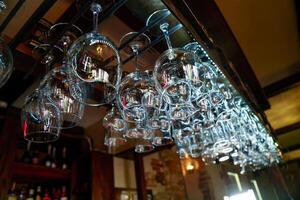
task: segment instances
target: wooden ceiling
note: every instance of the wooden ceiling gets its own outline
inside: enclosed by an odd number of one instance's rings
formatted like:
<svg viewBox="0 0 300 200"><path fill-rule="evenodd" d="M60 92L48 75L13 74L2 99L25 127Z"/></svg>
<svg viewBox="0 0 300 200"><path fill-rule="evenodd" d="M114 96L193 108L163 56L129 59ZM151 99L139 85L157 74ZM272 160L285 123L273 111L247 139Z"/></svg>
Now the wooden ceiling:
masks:
<svg viewBox="0 0 300 200"><path fill-rule="evenodd" d="M289 159L298 159L300 154L296 150L300 148L300 55L299 20L299 1L295 0L266 0L262 1L258 0L233 0L229 1L215 0L215 1L240 45L265 92L271 107L270 109L265 111L268 119L272 126L275 130L275 134L285 151L291 151L286 158Z"/></svg>

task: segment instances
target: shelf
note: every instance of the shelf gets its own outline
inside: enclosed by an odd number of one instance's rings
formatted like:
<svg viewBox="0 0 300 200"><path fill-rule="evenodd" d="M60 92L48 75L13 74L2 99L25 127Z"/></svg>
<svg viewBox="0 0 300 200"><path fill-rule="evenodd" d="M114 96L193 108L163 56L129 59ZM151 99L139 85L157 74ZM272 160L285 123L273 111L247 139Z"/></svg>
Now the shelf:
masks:
<svg viewBox="0 0 300 200"><path fill-rule="evenodd" d="M69 170L55 169L37 165L33 165L15 162L12 166L12 175L14 178L29 179L37 179L42 180L40 179L47 180L71 180L71 170Z"/></svg>
<svg viewBox="0 0 300 200"><path fill-rule="evenodd" d="M32 49L31 49L23 43L20 43L16 48L18 51L28 56L32 57Z"/></svg>

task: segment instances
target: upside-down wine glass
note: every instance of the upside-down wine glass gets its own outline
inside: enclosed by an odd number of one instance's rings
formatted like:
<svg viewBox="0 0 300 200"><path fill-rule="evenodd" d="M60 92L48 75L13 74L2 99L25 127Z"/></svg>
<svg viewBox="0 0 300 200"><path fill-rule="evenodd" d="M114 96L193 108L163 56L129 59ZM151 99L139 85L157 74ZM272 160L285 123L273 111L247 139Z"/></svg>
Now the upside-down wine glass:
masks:
<svg viewBox="0 0 300 200"><path fill-rule="evenodd" d="M126 34L121 38L120 42L120 46L128 42L130 43L125 46L123 50L128 54L133 54L135 59L135 71L127 75L122 81L120 85L116 100L120 111L124 119L129 122L135 123L139 123L145 120L147 116L147 109L143 105L143 99L144 95L147 95L151 92L155 92L155 88L153 80L151 75L147 72L140 71L140 67L138 63L138 57L139 51L150 43L150 40L148 36L144 34L141 34L131 41L131 38L138 34L137 32L131 32Z"/></svg>
<svg viewBox="0 0 300 200"><path fill-rule="evenodd" d="M69 49L68 54L68 59L73 69L74 75L80 79L86 87L87 92L85 100L80 99L81 95L76 90L72 92L74 98L89 106L99 106L110 103L115 99L121 79L122 70L121 69L121 62L118 50L112 41L98 32L98 16L102 9L100 5L96 3L91 3L91 10L93 13L93 31L85 34L76 40Z"/></svg>
<svg viewBox="0 0 300 200"><path fill-rule="evenodd" d="M112 106L112 108L104 117L102 121L102 124L103 126L107 131L105 138L105 145L109 147L116 147L122 145L126 143L126 139L124 136L128 128L128 124L127 123L121 116L114 103Z"/></svg>
<svg viewBox="0 0 300 200"><path fill-rule="evenodd" d="M82 95L81 100L82 102L85 97L85 88L80 86L78 80L77 82L69 78L70 74L72 73L70 65L68 65L66 58L66 53L68 47L72 41L70 37L67 34L62 36L62 38L58 41L60 41L63 49L64 55L62 63L55 67L50 71L47 74L41 82L41 87L47 96L52 101L56 103L60 110L62 118L64 122L60 128L65 129L74 127L78 125L83 116L84 112L84 105L72 97L72 88L77 88L76 91L81 91L77 93ZM53 31L55 29L49 29Z"/></svg>
<svg viewBox="0 0 300 200"><path fill-rule="evenodd" d="M197 57L191 52L183 49L177 48L173 48L170 40L169 33L169 23L168 18L162 21L159 27L165 38L168 48L165 52L163 52L157 60L154 68L153 75L154 80L156 89L163 98L163 100L169 104L170 108L170 118L174 120L179 117L187 114L190 116L194 114L195 110L191 102L193 94L192 81L197 81L201 82L198 77L198 76L194 71L194 66L196 65ZM166 15L167 9L159 10L150 15L147 20L146 25L148 26L152 24L160 18Z"/></svg>
<svg viewBox="0 0 300 200"><path fill-rule="evenodd" d="M165 38L168 48L157 60L155 66L153 74L156 87L159 93L164 96L164 100L168 103L174 105L183 105L188 104L191 102L193 94L192 83L196 83L201 85L201 81L197 71L197 56L193 53L180 48L173 48L171 42L169 35L169 25L171 22L166 18L160 23L159 27ZM165 15L166 12L170 12L166 9L156 11L148 17L146 24L148 26L152 24L160 18Z"/></svg>
<svg viewBox="0 0 300 200"><path fill-rule="evenodd" d="M26 98L25 103L22 109L21 121L23 130L23 135L26 140L36 143L41 143L52 142L58 139L60 134L60 129L62 121L59 109L54 102L52 102L47 98L41 98L41 91L35 90L31 95Z"/></svg>
<svg viewBox="0 0 300 200"><path fill-rule="evenodd" d="M8 46L0 38L0 88L7 82L11 75L13 71L13 57L11 52Z"/></svg>

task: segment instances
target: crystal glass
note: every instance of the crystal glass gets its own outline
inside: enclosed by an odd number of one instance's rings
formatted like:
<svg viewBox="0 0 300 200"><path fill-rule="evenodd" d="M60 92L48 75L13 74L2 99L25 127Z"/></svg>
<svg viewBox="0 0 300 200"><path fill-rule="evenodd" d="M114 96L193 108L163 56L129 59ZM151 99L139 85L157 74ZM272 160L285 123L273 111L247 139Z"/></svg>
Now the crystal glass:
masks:
<svg viewBox="0 0 300 200"><path fill-rule="evenodd" d="M146 72L133 72L126 76L122 82L120 86L120 89L117 98L118 105L124 119L129 122L140 122L146 119L147 115L147 109L143 106L142 101L144 94L154 90L154 85L152 80L152 76Z"/></svg>
<svg viewBox="0 0 300 200"><path fill-rule="evenodd" d="M121 62L118 50L114 44L106 37L97 32L98 19L98 15L101 10L101 5L94 3L90 6L93 13L94 27L93 32L87 33L80 37L73 43L68 52L68 59L73 69L74 75L76 76L87 85L87 101L81 102L91 106L99 106L110 103L114 100L118 90L118 85L120 84L122 71L121 68ZM77 98L77 92L74 93L74 98Z"/></svg>
<svg viewBox="0 0 300 200"><path fill-rule="evenodd" d="M151 152L155 148L152 144L150 140L146 139L138 139L135 146L135 152L138 153L146 153Z"/></svg>
<svg viewBox="0 0 300 200"><path fill-rule="evenodd" d="M125 137L125 134L128 128L128 125L126 121L122 119L122 118L119 112L114 104L113 104L111 109L104 117L102 121L102 126L106 129L105 140L105 145L109 147L117 147L126 144L127 141Z"/></svg>
<svg viewBox="0 0 300 200"><path fill-rule="evenodd" d="M151 124L150 128L152 129L153 133L152 143L156 146L161 146L171 144L173 143L173 140L171 132L171 120L166 116L165 112L157 110L156 109L155 115L151 116L153 117L147 120L149 122L156 122L156 126L153 126L153 123ZM148 122L148 127L149 125L149 123Z"/></svg>
<svg viewBox="0 0 300 200"><path fill-rule="evenodd" d="M123 145L126 144L127 140L126 139L123 135L123 133L124 132L113 129L109 129L105 135L104 144L108 147L118 147Z"/></svg>
<svg viewBox="0 0 300 200"><path fill-rule="evenodd" d="M132 139L141 139L141 138L145 139L149 139L153 137L153 130L149 129L146 125L145 121L137 123L128 122L128 128L125 134L126 137Z"/></svg>
<svg viewBox="0 0 300 200"><path fill-rule="evenodd" d="M1 40L0 43L0 88L7 82L11 75L13 71L13 57L11 52L8 46Z"/></svg>
<svg viewBox="0 0 300 200"><path fill-rule="evenodd" d="M126 121L122 119L122 118L119 112L115 106L114 104L112 108L104 117L102 123L103 127L108 130L111 130L120 132L121 134L125 134L128 128L128 125Z"/></svg>
<svg viewBox="0 0 300 200"><path fill-rule="evenodd" d="M7 9L6 3L2 0L0 2L0 13Z"/></svg>
<svg viewBox="0 0 300 200"><path fill-rule="evenodd" d="M42 94L37 89L34 93L27 97L25 104L22 109L21 121L23 130L24 139L32 142L39 143L53 142L59 138L61 124L62 122L59 109L54 102L49 101L47 98L40 98Z"/></svg>
<svg viewBox="0 0 300 200"><path fill-rule="evenodd" d="M63 49L56 45L52 46L49 44L41 44L37 46L32 50L32 54L35 59L36 60L41 64L46 66L46 71L49 71L52 64L56 63L57 62L61 59L64 54L63 53Z"/></svg>
<svg viewBox="0 0 300 200"><path fill-rule="evenodd" d="M61 115L64 122L60 128L66 129L67 128L71 128L77 126L82 118L84 113L84 106L81 102L85 99L85 95L86 91L84 87L79 86L80 81L75 82L76 78L71 79L69 78L72 72L71 70L71 66L67 63L66 56L67 49L72 41L69 37L70 37L71 32L67 31L60 40L64 54L64 57L61 64L56 65L53 69L48 72L40 84L40 88L45 92L43 96L48 98L57 105L61 112ZM50 29L50 33L54 34L54 30L61 26L65 26L67 24L58 24L60 25L55 25ZM75 99L72 94L74 88L78 88L76 90L80 96ZM77 101L78 98L81 101Z"/></svg>
<svg viewBox="0 0 300 200"><path fill-rule="evenodd" d="M64 48L69 49L70 45L78 38L83 34L82 30L80 28L73 24L65 23L57 23L50 27L50 28L47 34L48 36L48 40L50 44L54 44L59 47L63 49ZM59 36L60 36L60 38L56 38ZM62 35L60 34L63 33Z"/></svg>
<svg viewBox="0 0 300 200"><path fill-rule="evenodd" d="M121 46L129 42L128 46L123 47L126 52L134 54L135 58L135 71L127 75L122 81L120 85L118 94L116 99L120 111L124 119L129 122L135 123L139 123L145 120L148 113L152 113L150 107L156 106L149 103L158 104L158 102L150 102L149 94L156 92L151 72L147 71L144 72L140 71L137 59L138 59L138 51L150 43L150 39L144 34L137 36L133 41L128 40L134 36L135 36L136 32L130 32L122 37L120 41L120 46Z"/></svg>
<svg viewBox="0 0 300 200"><path fill-rule="evenodd" d="M172 47L168 32L169 27L169 23L165 20L160 24L160 28L165 37L166 42L168 46L168 50L167 50L157 59L154 70L153 75L156 87L159 93L163 96L165 101L170 104L175 105L182 105L187 103L191 101L192 97L192 88L191 81L198 80L197 75L198 74L194 74L193 69L196 64L197 60L197 56L193 53L179 48L174 48ZM155 12L148 17L146 25L150 25L159 18L165 14L168 10L164 9Z"/></svg>
<svg viewBox="0 0 300 200"><path fill-rule="evenodd" d="M47 74L44 78L41 83L41 87L45 93L45 97L51 99L51 101L55 103L60 110L62 118L64 122L60 128L66 129L67 128L71 128L77 126L82 118L84 113L84 105L75 99L74 99L72 95L72 91L71 87L77 87L77 90L80 91L81 99L85 98L84 94L85 92L84 88L77 85L68 78L69 74L72 73L70 67L67 63L63 62L62 65L54 68L49 72Z"/></svg>

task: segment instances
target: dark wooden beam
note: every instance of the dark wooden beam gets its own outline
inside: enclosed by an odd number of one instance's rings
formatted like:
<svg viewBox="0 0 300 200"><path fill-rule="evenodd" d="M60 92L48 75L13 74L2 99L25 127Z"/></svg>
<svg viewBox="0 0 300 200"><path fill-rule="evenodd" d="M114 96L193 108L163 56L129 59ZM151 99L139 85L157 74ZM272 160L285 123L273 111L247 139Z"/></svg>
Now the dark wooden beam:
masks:
<svg viewBox="0 0 300 200"><path fill-rule="evenodd" d="M15 156L17 152L16 151L17 141L18 135L21 131L21 125L20 120L15 120L18 115L15 109L9 109L7 113L5 120L3 130L1 131L0 129L0 185L0 199L7 199L7 192L10 186L11 177L12 173L12 168L11 168L13 161L14 163Z"/></svg>
<svg viewBox="0 0 300 200"><path fill-rule="evenodd" d="M300 72L298 72L280 80L269 85L263 88L266 95L269 98L273 96L277 95L294 87L300 84Z"/></svg>
<svg viewBox="0 0 300 200"><path fill-rule="evenodd" d="M57 0L44 0L41 4L33 14L27 21L15 36L10 42L9 45L12 48L10 49L15 49L19 43L23 41L26 36L31 32L31 30L46 13L53 5L56 1Z"/></svg>
<svg viewBox="0 0 300 200"><path fill-rule="evenodd" d="M143 29L146 26L144 21L143 21L135 15L133 13L126 5L121 7L115 12L115 16L116 16L129 27L134 31L138 32L139 31ZM160 43L155 44L155 48L157 51L162 53L166 48L164 45L166 44L160 42ZM150 32L146 32L147 35L151 40L152 41L158 38L155 38L157 37L151 35Z"/></svg>
<svg viewBox="0 0 300 200"><path fill-rule="evenodd" d="M201 40L201 43L205 43L208 50L215 51L218 58L218 48L225 54L226 59L230 61L233 64L228 67L219 66L226 72L227 71L229 75L233 77L238 76L241 80L248 92L251 93L249 99L256 104L257 109L264 110L270 108L270 105L249 63L233 33L215 2L210 0L163 0L166 5L178 16L180 16L184 25L188 24L188 28L195 33L197 40ZM254 96L254 100L250 98Z"/></svg>
<svg viewBox="0 0 300 200"><path fill-rule="evenodd" d="M91 153L92 167L91 165L92 175L92 200L102 200L115 199L114 196L114 176L113 159L112 155L105 154L98 152L94 151Z"/></svg>
<svg viewBox="0 0 300 200"><path fill-rule="evenodd" d="M274 133L276 136L282 135L295 130L298 129L300 129L300 122L298 122L293 124L280 128L275 130Z"/></svg>
<svg viewBox="0 0 300 200"><path fill-rule="evenodd" d="M138 197L139 200L147 200L147 197L146 182L144 168L143 156L141 154L135 153L134 154L134 158L135 170L136 182Z"/></svg>
<svg viewBox="0 0 300 200"><path fill-rule="evenodd" d="M294 0L295 7L296 11L297 20L298 28L298 34L300 37L300 1L298 0Z"/></svg>
<svg viewBox="0 0 300 200"><path fill-rule="evenodd" d="M18 11L22 6L25 1L26 0L19 0L14 7L9 13L2 23L1 22L0 29L0 33L4 32L3 31L12 19L16 14Z"/></svg>
<svg viewBox="0 0 300 200"><path fill-rule="evenodd" d="M300 149L300 144L297 144L287 147L282 148L281 151L284 153L288 153L288 152Z"/></svg>

